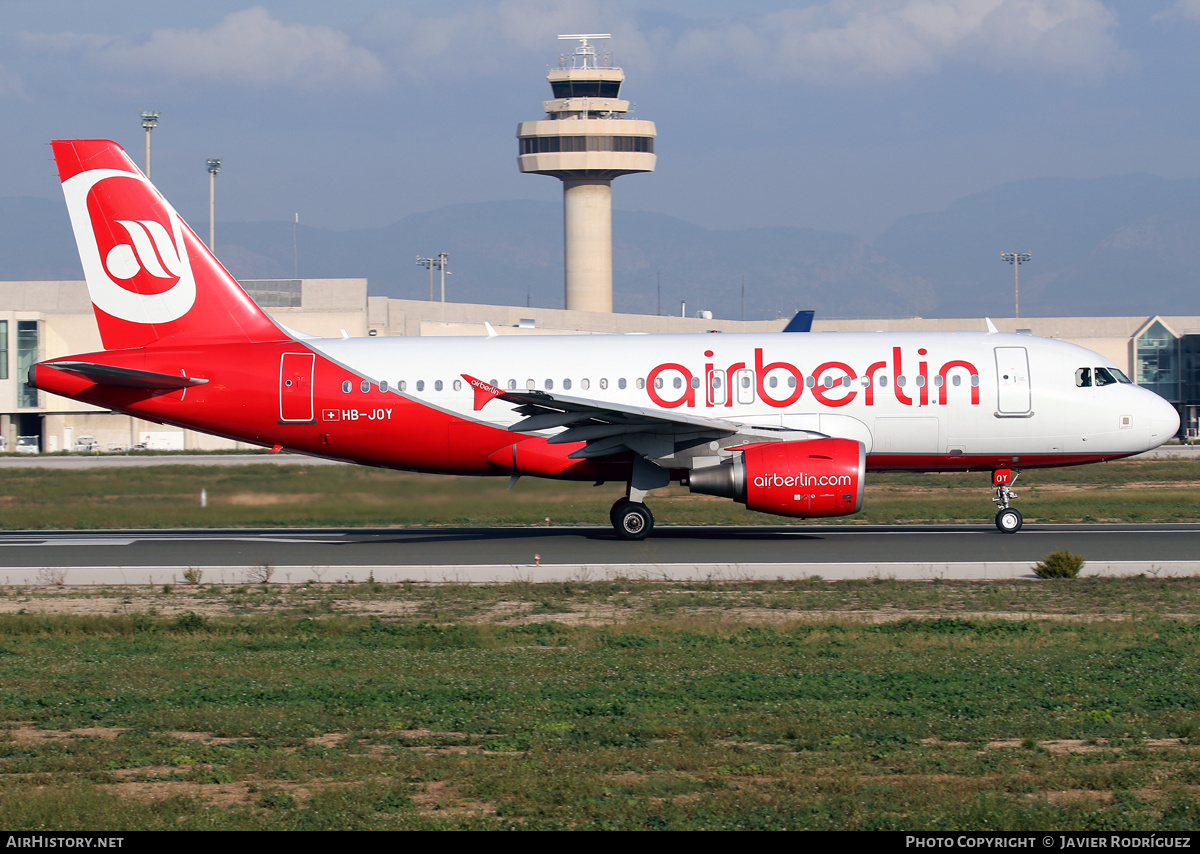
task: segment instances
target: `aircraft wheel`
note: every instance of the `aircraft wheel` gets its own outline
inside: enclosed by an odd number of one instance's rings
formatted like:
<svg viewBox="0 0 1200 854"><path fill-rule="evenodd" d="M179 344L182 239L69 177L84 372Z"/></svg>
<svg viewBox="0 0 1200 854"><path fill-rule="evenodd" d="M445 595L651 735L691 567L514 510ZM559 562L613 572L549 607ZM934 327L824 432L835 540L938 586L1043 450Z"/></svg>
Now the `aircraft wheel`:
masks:
<svg viewBox="0 0 1200 854"><path fill-rule="evenodd" d="M637 541L645 539L651 532L654 524L653 515L644 504L627 500L617 502L612 511L613 526L619 538L626 540Z"/></svg>
<svg viewBox="0 0 1200 854"><path fill-rule="evenodd" d="M995 518L995 524L999 531L1003 533L1015 533L1020 530L1023 524L1023 517L1015 508L1006 508L999 511Z"/></svg>
<svg viewBox="0 0 1200 854"><path fill-rule="evenodd" d="M610 523L616 529L619 525L619 513L625 505L631 503L627 497L622 497L615 502L610 509Z"/></svg>

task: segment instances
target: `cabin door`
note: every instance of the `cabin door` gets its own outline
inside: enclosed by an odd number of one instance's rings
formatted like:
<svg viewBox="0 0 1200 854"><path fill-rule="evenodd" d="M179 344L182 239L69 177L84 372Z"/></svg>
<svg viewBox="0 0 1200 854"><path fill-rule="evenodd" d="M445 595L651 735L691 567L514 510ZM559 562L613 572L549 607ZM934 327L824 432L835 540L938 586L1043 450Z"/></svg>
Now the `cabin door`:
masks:
<svg viewBox="0 0 1200 854"><path fill-rule="evenodd" d="M995 354L998 388L998 398L997 407L999 415L1025 415L1031 412L1031 399L1029 369L1027 351L1025 347L996 347Z"/></svg>
<svg viewBox="0 0 1200 854"><path fill-rule="evenodd" d="M280 421L289 423L310 422L314 420L312 379L315 357L314 353L284 353L281 359L279 392L280 398Z"/></svg>

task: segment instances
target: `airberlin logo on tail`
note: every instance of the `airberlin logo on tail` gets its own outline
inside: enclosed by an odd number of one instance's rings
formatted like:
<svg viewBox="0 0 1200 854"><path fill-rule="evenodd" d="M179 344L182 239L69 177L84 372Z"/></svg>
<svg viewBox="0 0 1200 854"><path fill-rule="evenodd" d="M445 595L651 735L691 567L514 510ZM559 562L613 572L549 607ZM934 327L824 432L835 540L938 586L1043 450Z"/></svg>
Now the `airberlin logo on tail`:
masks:
<svg viewBox="0 0 1200 854"><path fill-rule="evenodd" d="M131 221L127 220L116 220L126 231L132 244L120 243L111 248L105 258L105 266L111 277L122 280L131 279L144 269L153 278L166 281L167 285L174 285L183 271L182 260L164 226L156 220Z"/></svg>
<svg viewBox="0 0 1200 854"><path fill-rule="evenodd" d="M96 169L77 174L62 183L91 298L96 307L110 315L131 322L148 324L169 322L184 316L195 302L196 285L184 241L184 228L178 215L141 174L113 169Z"/></svg>

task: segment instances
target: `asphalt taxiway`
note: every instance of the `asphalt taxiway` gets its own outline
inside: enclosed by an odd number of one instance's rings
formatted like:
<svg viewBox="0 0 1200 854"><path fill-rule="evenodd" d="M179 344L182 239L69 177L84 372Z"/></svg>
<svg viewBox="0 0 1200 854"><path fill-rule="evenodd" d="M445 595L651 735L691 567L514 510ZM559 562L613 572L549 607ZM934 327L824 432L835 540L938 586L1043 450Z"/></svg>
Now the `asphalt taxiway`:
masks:
<svg viewBox="0 0 1200 854"><path fill-rule="evenodd" d="M361 580L472 583L639 578L668 580L820 577L829 580L878 577L915 580L1032 578L1031 565L1053 551L1067 549L1088 559L1083 575L1148 575L1161 577L1200 574L1200 524L1029 525L1013 536L982 526L883 526L839 525L732 527L661 527L641 543L619 541L608 527L193 530L179 531L9 532L0 534L0 579L6 585L179 583L188 567L202 570L206 582L247 583L261 566L273 569L272 582Z"/></svg>

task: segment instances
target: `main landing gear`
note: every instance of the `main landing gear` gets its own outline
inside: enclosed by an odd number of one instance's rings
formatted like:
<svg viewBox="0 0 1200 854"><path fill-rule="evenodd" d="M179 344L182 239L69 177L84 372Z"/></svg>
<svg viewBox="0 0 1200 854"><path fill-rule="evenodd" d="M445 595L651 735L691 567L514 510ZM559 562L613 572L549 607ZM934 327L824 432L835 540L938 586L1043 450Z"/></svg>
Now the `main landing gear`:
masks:
<svg viewBox="0 0 1200 854"><path fill-rule="evenodd" d="M637 541L645 539L653 530L654 522L653 515L643 502L633 501L625 496L614 503L610 511L610 520L619 538L626 540Z"/></svg>
<svg viewBox="0 0 1200 854"><path fill-rule="evenodd" d="M1000 508L995 517L995 525L1001 533L1015 533L1020 530L1023 524L1023 518L1020 512L1009 506L1012 499L1017 498L1012 486L1021 472L1008 469L1000 469L993 472L993 483L995 490L995 495L992 500Z"/></svg>
<svg viewBox="0 0 1200 854"><path fill-rule="evenodd" d="M615 502L610 511L610 520L618 537L624 540L639 541L645 539L654 528L654 517L643 501L650 490L667 486L670 482L670 474L668 470L648 461L640 455L634 458L631 475L626 496Z"/></svg>

